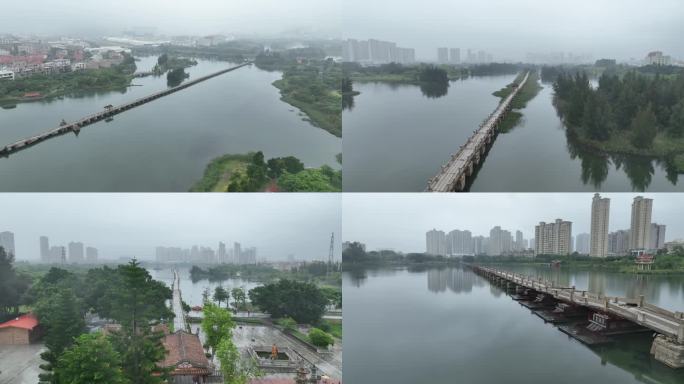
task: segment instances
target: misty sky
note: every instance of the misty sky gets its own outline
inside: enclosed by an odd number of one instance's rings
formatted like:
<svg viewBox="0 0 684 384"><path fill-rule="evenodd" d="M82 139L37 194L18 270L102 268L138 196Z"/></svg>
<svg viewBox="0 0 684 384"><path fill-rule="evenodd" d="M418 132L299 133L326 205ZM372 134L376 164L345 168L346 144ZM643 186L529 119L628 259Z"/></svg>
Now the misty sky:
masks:
<svg viewBox="0 0 684 384"><path fill-rule="evenodd" d="M100 249L100 258L137 257L141 259L152 259L157 245L190 247L195 244L217 248L219 240L231 244L236 240L244 246L257 246L259 258L267 257L272 260L285 260L290 253L301 259L327 260L331 233L335 231L337 243L340 235L340 194L161 194L5 194L0 194L0 232L8 230L14 232L18 260L39 260L39 236L47 235L51 245L66 245L70 241L80 241ZM336 258L340 257L340 247L336 245Z"/></svg>
<svg viewBox="0 0 684 384"><path fill-rule="evenodd" d="M509 231L521 230L526 238L534 237L534 226L541 221L549 222L559 218L573 222L571 235L590 231L591 201L593 197L592 193L542 194L515 194L493 193L444 194L407 193L403 194L345 194L343 198L343 241L363 241L369 250L382 248L408 252L425 252L425 232L433 228L447 232L455 229L470 230L475 235L489 236L490 229L497 225ZM647 193L639 195L653 199L652 223L667 224L666 241L684 237L684 194ZM609 225L610 231L629 229L632 199L639 194L625 193L607 193L600 196L611 198Z"/></svg>
<svg viewBox="0 0 684 384"><path fill-rule="evenodd" d="M92 36L103 34L115 34L137 27L156 27L158 32L173 35L197 34L202 35L219 33L230 34L271 36L298 30L317 32L331 36L339 36L339 29L341 0L294 0L290 1L274 0L120 0L112 1L90 0L33 0L29 1L3 1L0 17L0 33L81 34Z"/></svg>
<svg viewBox="0 0 684 384"><path fill-rule="evenodd" d="M492 52L495 58L524 59L526 52L566 51L593 54L594 58L609 57L626 60L633 58L642 59L650 50L661 50L676 57L684 57L684 46L681 39L684 34L684 0L575 0L571 1L539 0L345 0L342 27L344 37L364 39L373 38L394 41L401 46L416 48L418 58L435 60L437 46L460 47L463 53L465 48L482 49Z"/></svg>

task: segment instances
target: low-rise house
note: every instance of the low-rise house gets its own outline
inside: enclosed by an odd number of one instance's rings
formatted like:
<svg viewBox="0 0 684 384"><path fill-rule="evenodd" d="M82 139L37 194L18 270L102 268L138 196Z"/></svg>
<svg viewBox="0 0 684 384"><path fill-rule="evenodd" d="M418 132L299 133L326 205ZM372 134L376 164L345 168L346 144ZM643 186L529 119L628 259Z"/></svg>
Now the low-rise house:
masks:
<svg viewBox="0 0 684 384"><path fill-rule="evenodd" d="M3 69L4 70L0 70L0 80L15 80L15 75L14 71L7 70Z"/></svg>
<svg viewBox="0 0 684 384"><path fill-rule="evenodd" d="M206 356L201 341L197 335L180 330L174 333L166 335L163 340L163 344L166 350L166 354L165 358L160 364L161 367L172 369L170 383L206 383L208 378L213 372L213 368L210 364Z"/></svg>
<svg viewBox="0 0 684 384"><path fill-rule="evenodd" d="M42 335L42 331L38 319L32 314L26 314L0 324L0 345L27 345L39 339Z"/></svg>

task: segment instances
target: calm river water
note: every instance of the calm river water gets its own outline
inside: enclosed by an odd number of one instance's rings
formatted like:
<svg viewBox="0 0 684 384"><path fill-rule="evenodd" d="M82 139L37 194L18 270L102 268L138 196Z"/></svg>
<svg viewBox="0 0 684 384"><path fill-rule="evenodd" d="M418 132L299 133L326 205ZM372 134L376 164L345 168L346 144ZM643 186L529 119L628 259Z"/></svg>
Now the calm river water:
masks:
<svg viewBox="0 0 684 384"><path fill-rule="evenodd" d="M458 268L412 270L388 269L345 272L343 279L344 298L345 374L347 381L357 384L384 382L397 384L410 383L549 383L664 383L671 384L684 382L684 372L672 370L652 359L649 353L651 334L622 336L610 347L590 348L570 338L523 307L500 290L469 270ZM574 284L579 289L588 289L623 296L637 296L643 293L649 302L671 309L684 310L684 277L650 276L638 279L630 275L599 273L580 271L555 271L527 268L525 273L544 275L561 282Z"/></svg>
<svg viewBox="0 0 684 384"><path fill-rule="evenodd" d="M437 99L425 97L417 86L392 86L385 84L356 84L355 88L362 93L355 98L353 109L343 112L345 131L345 152L344 189L348 191L423 191L428 178L435 175L439 169L467 138L478 125L495 107L499 100L490 94L513 80L511 76L469 78L463 81L452 82L447 95ZM470 187L470 191L511 192L632 191L684 191L684 183L677 183L678 175L669 171L664 163L648 158L633 156L605 156L577 147L567 140L565 130L552 104L553 92L550 84L544 84L544 89L524 108L522 122L510 132L499 135Z"/></svg>
<svg viewBox="0 0 684 384"><path fill-rule="evenodd" d="M179 267L180 279L181 295L184 301L191 306L197 305L201 306L203 302L202 297L205 288L209 288L210 296L210 300L213 295L216 287L221 286L229 292L234 288L243 288L246 294L251 289L263 284L240 279L229 279L218 282L211 282L206 279L192 282L190 275L189 268L185 267ZM161 269L147 268L153 279L164 282L171 288L173 281L173 268L163 268ZM232 294L230 300L232 303Z"/></svg>
<svg viewBox="0 0 684 384"><path fill-rule="evenodd" d="M270 84L281 77L281 72L266 72L251 65L228 73L118 115L110 122L101 122L84 128L78 136L70 134L51 139L38 145L0 160L0 191L187 191L202 175L205 167L211 159L226 153L241 153L262 150L266 158L280 156L297 156L308 166L316 167L326 164L339 169L335 155L341 152L341 139L303 121L297 109L281 101L279 90ZM51 101L20 104L15 109L0 109L0 146L17 140L56 127L62 119L72 121L98 111L108 104L117 105L166 88L166 76L134 79L133 83L140 86L129 87L126 91L84 95ZM186 70L192 79L233 65L222 61L198 60L199 64ZM151 70L157 57L144 57L137 63L138 71Z"/></svg>

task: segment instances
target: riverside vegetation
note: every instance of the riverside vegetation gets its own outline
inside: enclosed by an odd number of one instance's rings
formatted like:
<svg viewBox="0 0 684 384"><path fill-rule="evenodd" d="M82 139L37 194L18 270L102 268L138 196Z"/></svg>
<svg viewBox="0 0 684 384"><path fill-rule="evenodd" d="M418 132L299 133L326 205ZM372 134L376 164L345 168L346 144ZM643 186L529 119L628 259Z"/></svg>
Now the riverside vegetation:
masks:
<svg viewBox="0 0 684 384"><path fill-rule="evenodd" d="M684 75L681 69L655 66L620 72L606 71L600 77L596 88L591 87L587 74L581 70L571 73L556 69L557 75L553 85L555 93L555 105L567 128L569 137L581 144L605 153L649 156L658 158L665 161L679 172L684 172Z"/></svg>
<svg viewBox="0 0 684 384"><path fill-rule="evenodd" d="M191 188L190 192L254 192L259 191L310 192L337 192L341 190L342 180L341 171L333 169L326 165L319 168L305 168L303 163L294 156L275 158L264 161L264 154L260 151L255 153L241 154L228 154L214 159L207 165L202 179Z"/></svg>
<svg viewBox="0 0 684 384"><path fill-rule="evenodd" d="M539 75L538 70L530 69L528 80L511 103L511 109L504 118L498 128L501 133L506 133L519 124L523 115L519 110L524 109L529 101L535 97L543 87L539 83ZM498 91L494 92L493 95L499 97L503 101L524 78L526 71L520 73L512 83Z"/></svg>
<svg viewBox="0 0 684 384"><path fill-rule="evenodd" d="M39 99L49 99L80 94L87 92L118 91L123 91L129 86L136 68L135 61L131 55L124 55L123 63L108 68L104 68L47 75L35 75L10 81L0 81L0 104L13 104L35 100L35 98L23 97L27 93L40 93Z"/></svg>
<svg viewBox="0 0 684 384"><path fill-rule="evenodd" d="M326 59L326 54L322 49L312 48L302 48L276 52L261 53L255 57L255 64L258 68L266 70L278 70L283 72L283 77L272 84L279 89L283 101L298 108L308 117L308 121L313 125L323 129L338 137L342 136L342 122L341 118L342 102L342 67L331 59Z"/></svg>

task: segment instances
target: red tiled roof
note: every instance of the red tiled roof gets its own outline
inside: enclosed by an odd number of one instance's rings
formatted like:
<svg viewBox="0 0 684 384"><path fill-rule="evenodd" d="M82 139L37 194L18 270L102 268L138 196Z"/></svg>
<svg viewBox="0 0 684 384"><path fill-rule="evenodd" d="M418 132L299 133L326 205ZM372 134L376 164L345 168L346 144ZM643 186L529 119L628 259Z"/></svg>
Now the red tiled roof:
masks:
<svg viewBox="0 0 684 384"><path fill-rule="evenodd" d="M34 315L30 314L26 314L19 317L9 321L0 324L0 328L4 328L13 327L25 329L29 330L33 330L39 323L38 319Z"/></svg>
<svg viewBox="0 0 684 384"><path fill-rule="evenodd" d="M160 365L164 367L176 367L182 363L189 363L194 368L208 368L209 364L200 340L198 336L181 330L171 334L166 335L163 340L163 344L167 352L165 358ZM180 369L187 369L192 367L177 367Z"/></svg>

